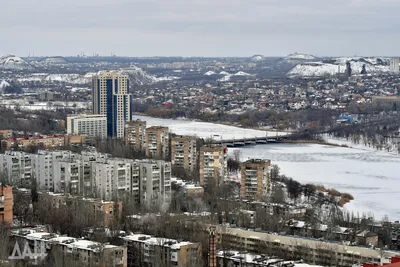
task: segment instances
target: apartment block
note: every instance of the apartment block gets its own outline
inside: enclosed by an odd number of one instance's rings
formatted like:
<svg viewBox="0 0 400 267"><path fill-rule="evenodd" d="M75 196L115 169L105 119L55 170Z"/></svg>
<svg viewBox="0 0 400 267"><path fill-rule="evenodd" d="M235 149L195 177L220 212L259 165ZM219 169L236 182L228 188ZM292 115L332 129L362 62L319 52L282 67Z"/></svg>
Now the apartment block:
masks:
<svg viewBox="0 0 400 267"><path fill-rule="evenodd" d="M96 162L92 163L92 175L93 183L95 190L95 196L105 200L110 200L116 197L121 199L131 192L131 171L132 162L122 160L112 159L114 160L109 159L106 163L102 163Z"/></svg>
<svg viewBox="0 0 400 267"><path fill-rule="evenodd" d="M45 189L43 190L53 191L60 185L59 181L55 182L54 179L54 162L59 161L68 160L72 160L77 158L76 154L69 151L38 151L38 154L31 154L33 165L33 172L39 189Z"/></svg>
<svg viewBox="0 0 400 267"><path fill-rule="evenodd" d="M146 156L149 157L155 157L164 158L169 156L169 131L168 127L154 126L146 129Z"/></svg>
<svg viewBox="0 0 400 267"><path fill-rule="evenodd" d="M54 191L55 192L67 192L76 195L80 193L80 190L82 181L81 172L80 173L81 166L80 162L59 161L55 161L53 164Z"/></svg>
<svg viewBox="0 0 400 267"><path fill-rule="evenodd" d="M176 136L171 139L171 162L173 166L179 167L191 172L196 169L197 161L196 140L196 136Z"/></svg>
<svg viewBox="0 0 400 267"><path fill-rule="evenodd" d="M219 184L225 180L227 176L227 148L222 146L204 146L200 148L199 162L200 166L199 165L200 171L200 186L206 186L211 182Z"/></svg>
<svg viewBox="0 0 400 267"><path fill-rule="evenodd" d="M126 123L125 144L131 146L134 150L139 151L145 151L146 145L146 121L136 120L134 121L128 122Z"/></svg>
<svg viewBox="0 0 400 267"><path fill-rule="evenodd" d="M399 74L400 72L400 59L398 58L394 58L390 59L390 71L394 74Z"/></svg>
<svg viewBox="0 0 400 267"><path fill-rule="evenodd" d="M265 200L270 196L272 192L271 171L271 160L251 159L242 164L241 169L241 198L251 201L261 201Z"/></svg>
<svg viewBox="0 0 400 267"><path fill-rule="evenodd" d="M45 262L45 256L51 254L54 256L57 255L60 262L62 262L62 266L65 266L78 264L81 266L106 267L127 267L127 248L123 246L117 246L81 239L65 236L47 232L45 230L36 228L23 228L12 230L11 240L17 242L20 248L24 248L26 244L27 244L31 251L38 251L44 258L38 257L35 263Z"/></svg>
<svg viewBox="0 0 400 267"><path fill-rule="evenodd" d="M0 140L12 138L13 134L13 130L9 129L5 129L7 130L0 130Z"/></svg>
<svg viewBox="0 0 400 267"><path fill-rule="evenodd" d="M42 146L45 148L52 148L61 147L65 145L65 136L63 135L51 135L47 136L33 136L17 138L12 138L6 139L2 141L4 143L1 145L7 149L13 148L11 147L15 146L22 147L27 147L31 145L34 146Z"/></svg>
<svg viewBox="0 0 400 267"><path fill-rule="evenodd" d="M122 207L123 203L120 201L116 202L112 201L105 201L100 199L90 198L84 198L65 193L39 192L39 199L44 201L49 204L54 208L59 208L68 205L68 207L74 207L77 213L83 211L77 207L84 208L88 216L94 216L96 219L96 221L103 221L103 226L111 226L114 221L120 219L122 215Z"/></svg>
<svg viewBox="0 0 400 267"><path fill-rule="evenodd" d="M23 187L27 187L31 185L32 181L32 173L33 175L31 155L27 153L15 151L6 151L5 154L0 154L0 171L6 175L7 175L9 183L18 186Z"/></svg>
<svg viewBox="0 0 400 267"><path fill-rule="evenodd" d="M0 183L0 224L4 223L7 224L12 224L13 222L13 191L11 186L4 185Z"/></svg>
<svg viewBox="0 0 400 267"><path fill-rule="evenodd" d="M82 135L91 137L95 137L106 138L107 136L107 117L104 115L84 114L79 115L73 115L67 116L67 135Z"/></svg>
<svg viewBox="0 0 400 267"><path fill-rule="evenodd" d="M171 163L160 160L144 160L139 162L140 166L140 203L148 206L165 207L170 203L171 199Z"/></svg>
<svg viewBox="0 0 400 267"><path fill-rule="evenodd" d="M192 267L203 266L201 259L202 251L201 244L175 240L162 237L154 237L149 235L139 234L132 234L121 238L125 241L128 248L128 266L169 266Z"/></svg>
<svg viewBox="0 0 400 267"><path fill-rule="evenodd" d="M285 235L270 234L265 232L252 231L236 228L222 227L218 226L216 231L217 237L217 241L219 244L223 243L232 250L245 251L251 253L264 253L268 250L270 255L295 255L308 264L314 264L322 266L328 266L332 265L340 267L346 267L356 265L362 262L367 262L379 264L383 258L382 255L386 257L397 256L396 252L376 250L375 248L352 246L340 243L331 243L315 239L301 238Z"/></svg>
<svg viewBox="0 0 400 267"><path fill-rule="evenodd" d="M4 154L0 154L0 171L4 171L13 183L22 186L27 186L31 184L34 177L39 189L57 193L64 193L91 198L98 198L108 201L116 198L123 199L128 196L136 203L150 206L155 205L163 209L171 202L171 163L161 160L136 160L120 158L112 158L108 155L92 151L84 151L79 154L68 151L40 151L36 154L30 154L21 152L8 151Z"/></svg>

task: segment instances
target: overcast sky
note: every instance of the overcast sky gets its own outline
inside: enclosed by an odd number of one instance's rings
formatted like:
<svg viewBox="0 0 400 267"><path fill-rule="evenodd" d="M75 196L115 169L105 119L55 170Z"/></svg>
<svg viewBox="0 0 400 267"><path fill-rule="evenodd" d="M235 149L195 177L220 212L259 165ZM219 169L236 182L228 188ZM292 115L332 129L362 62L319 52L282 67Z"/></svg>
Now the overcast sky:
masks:
<svg viewBox="0 0 400 267"><path fill-rule="evenodd" d="M282 56L294 52L315 54L319 56L362 55L399 56L400 40L400 21L398 13L400 9L400 0L67 0L0 0L2 11L0 17L0 55L13 54L26 57L30 51L37 55L76 55L83 51L89 56L96 52L102 55L109 55L113 52L120 56L250 56L254 54L262 54L268 56Z"/></svg>

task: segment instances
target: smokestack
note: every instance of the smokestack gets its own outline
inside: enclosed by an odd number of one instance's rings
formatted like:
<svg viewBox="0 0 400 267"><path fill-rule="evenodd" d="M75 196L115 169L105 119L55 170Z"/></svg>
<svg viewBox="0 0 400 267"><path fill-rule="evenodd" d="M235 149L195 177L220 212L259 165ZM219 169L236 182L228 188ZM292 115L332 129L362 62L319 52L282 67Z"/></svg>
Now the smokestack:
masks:
<svg viewBox="0 0 400 267"><path fill-rule="evenodd" d="M211 226L209 229L209 249L208 262L208 266L211 267L217 267L216 254L217 253L216 246L216 236L215 234L216 228L215 226Z"/></svg>

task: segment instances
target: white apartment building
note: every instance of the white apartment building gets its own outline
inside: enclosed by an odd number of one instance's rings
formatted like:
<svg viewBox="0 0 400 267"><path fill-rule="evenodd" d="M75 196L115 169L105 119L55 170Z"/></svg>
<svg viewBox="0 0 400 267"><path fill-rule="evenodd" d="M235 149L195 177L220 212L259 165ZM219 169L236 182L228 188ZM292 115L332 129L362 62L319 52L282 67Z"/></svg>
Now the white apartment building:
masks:
<svg viewBox="0 0 400 267"><path fill-rule="evenodd" d="M170 203L171 199L171 163L160 160L151 160L145 161L140 161L140 203L149 206L154 206L164 208Z"/></svg>
<svg viewBox="0 0 400 267"><path fill-rule="evenodd" d="M8 151L4 154L0 154L0 169L1 173L7 176L10 183L17 186L26 187L31 185L32 177L32 164L31 155L23 152L15 151Z"/></svg>
<svg viewBox="0 0 400 267"><path fill-rule="evenodd" d="M132 165L131 176L132 174L131 183L131 199L135 202L133 203L139 204L140 202L140 187L141 183L140 176L140 165L139 161L134 161L133 160Z"/></svg>
<svg viewBox="0 0 400 267"><path fill-rule="evenodd" d="M54 182L54 162L62 160L67 160L77 159L78 155L69 151L39 151L38 154L31 154L33 165L33 171L36 181L38 188L50 191L54 191L58 186L58 182Z"/></svg>
<svg viewBox="0 0 400 267"><path fill-rule="evenodd" d="M119 159L113 159L106 162L107 163L92 162L92 177L94 189L98 197L104 200L111 200L115 198L121 199L127 194L131 192L131 171L132 162Z"/></svg>
<svg viewBox="0 0 400 267"><path fill-rule="evenodd" d="M39 189L59 193L67 193L89 197L96 197L108 201L116 198L122 199L128 194L135 203L151 206L155 205L164 209L171 201L171 163L160 160L136 160L117 158L111 158L106 154L102 154L95 151L87 151L79 154L68 151L39 151L37 155L20 152L9 152L0 155L0 170L3 171L21 186L29 186L34 176Z"/></svg>
<svg viewBox="0 0 400 267"><path fill-rule="evenodd" d="M83 182L83 178L81 174L81 163L79 160L75 162L63 161L57 161L53 162L53 168L54 188L54 192L66 192L71 194L76 195L80 193L80 188L82 187L81 183Z"/></svg>
<svg viewBox="0 0 400 267"><path fill-rule="evenodd" d="M67 117L67 134L72 135L83 135L91 137L96 137L107 138L107 117L104 115L82 114L80 115L71 115Z"/></svg>

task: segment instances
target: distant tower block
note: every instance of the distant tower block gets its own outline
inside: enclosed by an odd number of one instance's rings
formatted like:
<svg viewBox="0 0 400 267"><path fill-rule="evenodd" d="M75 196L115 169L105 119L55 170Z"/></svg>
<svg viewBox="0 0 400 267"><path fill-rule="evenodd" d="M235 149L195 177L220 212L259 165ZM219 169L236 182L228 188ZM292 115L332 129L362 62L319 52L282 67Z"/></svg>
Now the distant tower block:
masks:
<svg viewBox="0 0 400 267"><path fill-rule="evenodd" d="M348 77L351 77L352 73L351 64L348 60L348 62L346 62L346 73Z"/></svg>
<svg viewBox="0 0 400 267"><path fill-rule="evenodd" d="M390 61L390 72L394 74L399 74L400 72L399 64L400 62L399 58L392 58Z"/></svg>
<svg viewBox="0 0 400 267"><path fill-rule="evenodd" d="M209 247L208 266L211 267L217 267L217 260L216 255L217 251L216 244L216 227L212 226L209 229Z"/></svg>

